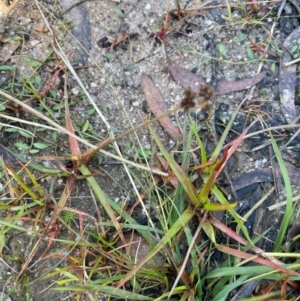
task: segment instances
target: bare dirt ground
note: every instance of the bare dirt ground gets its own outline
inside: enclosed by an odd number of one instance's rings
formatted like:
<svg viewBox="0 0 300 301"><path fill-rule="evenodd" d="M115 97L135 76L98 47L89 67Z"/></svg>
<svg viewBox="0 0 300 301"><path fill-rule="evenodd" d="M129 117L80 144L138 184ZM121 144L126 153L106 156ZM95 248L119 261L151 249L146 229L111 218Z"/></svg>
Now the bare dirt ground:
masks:
<svg viewBox="0 0 300 301"><path fill-rule="evenodd" d="M215 93L214 98L215 115L213 119L215 134L207 128L202 130L202 136L209 153L214 149L215 143L238 104L246 97L247 101L243 113L239 114L230 135L231 139L241 132L250 119L248 113L260 113L264 121L270 126L287 124L280 107L279 78L280 59L284 41L298 25L299 19L295 14L295 5L288 2L287 7L283 7L283 17L278 19L278 10L281 6L281 0L268 7L271 1L261 1L260 7L267 7L254 17L262 22L252 22L250 8L242 1L228 1L232 8L230 17L225 1L178 1L186 9L198 7L194 15L182 20L171 18L165 46L155 37L165 25L167 11L175 8L175 1L155 0L87 1L64 13L75 1L57 0L41 1L25 0L8 2L0 0L0 20L3 26L0 32L0 66L14 66L13 71L0 69L0 88L26 95L30 86L22 92L24 81L34 77L36 71L34 61L43 62L53 55L53 44L59 53L64 52L76 68L77 74L93 99L97 107L101 110L116 136L132 128L153 117L140 86L141 74L149 75L164 98L166 109L170 110L184 98L184 89L170 76L166 55L179 66L201 76L215 89L221 80L238 81L253 77L263 71L267 72L259 84L229 93ZM266 238L257 244L266 251L271 250L271 243L278 228L282 212L278 210L269 211L267 207L285 199L280 173L275 176L279 191L271 190L274 179L269 167L273 164L269 161L273 156L267 136L261 135L249 139L242 145L227 167L228 177L223 176L219 180L230 192L228 179L232 180L240 202L237 212L242 215L255 205L268 192L267 200L249 217L246 225L254 236L272 227ZM50 289L59 275L45 279L44 275L53 267L65 264L59 256L35 266L29 273L26 290L21 286L10 295L11 300L75 300L75 296L68 292L55 292ZM106 194L117 202L135 202L135 196L127 174L122 164L111 158L100 155L91 163L94 170L103 173L97 179ZM82 89L70 72L67 79L72 120L79 130L89 123L87 134L93 139L105 139L109 134L106 125L93 110L93 106L82 93ZM62 122L59 106L63 95L63 77L55 78L55 74L45 64L41 69L35 83L37 89L42 95L47 86L58 93L49 106L56 109L48 113L41 101L34 99L26 102L31 106L41 109L43 113ZM144 129L119 141L119 147L129 160L136 160L140 155L137 150L142 149L153 153L157 151L148 130ZM88 186L83 182L78 182L66 206L90 214L84 220L85 225L92 225L95 212L95 205ZM21 252L25 259L33 243L31 237L17 231L5 238L5 252L11 252L12 258ZM22 267L22 260L13 260L9 263L3 260L0 263L0 295L9 291L15 281L15 276ZM37 134L37 140L52 141L51 147L37 155L60 156L69 151L68 140L60 133L54 143L51 135L47 133ZM24 142L27 138L5 133L5 120L0 117L2 129L1 144L15 149L15 142ZM171 148L178 142L157 123L155 128L166 148ZM297 166L290 166L290 174L292 178L293 190L297 195L299 184ZM287 161L298 162L297 148L282 150ZM11 114L34 122L29 112L19 111L17 107L10 107ZM276 137L283 146L295 132L279 131ZM197 123L202 124L207 116L194 109L191 114ZM171 115L173 123L183 127L184 118L182 113ZM5 202L5 177L1 177L1 182L3 202ZM139 219L146 217L140 208L132 215ZM43 181L46 191L52 181L46 177ZM24 156L31 159L33 155L24 150L18 151ZM110 300L107 295L101 294L94 300ZM62 183L55 188L57 193L64 188ZM40 246L41 251L47 247L47 240ZM60 250L59 242L50 251ZM78 40L86 49L88 54L79 47ZM56 68L57 61L52 60L52 67ZM71 35L66 28L73 28ZM60 238L67 234L62 230ZM259 124L253 131L261 129ZM141 181L146 180L142 172ZM0 211L0 218L6 213ZM298 115L296 106L294 114Z"/></svg>

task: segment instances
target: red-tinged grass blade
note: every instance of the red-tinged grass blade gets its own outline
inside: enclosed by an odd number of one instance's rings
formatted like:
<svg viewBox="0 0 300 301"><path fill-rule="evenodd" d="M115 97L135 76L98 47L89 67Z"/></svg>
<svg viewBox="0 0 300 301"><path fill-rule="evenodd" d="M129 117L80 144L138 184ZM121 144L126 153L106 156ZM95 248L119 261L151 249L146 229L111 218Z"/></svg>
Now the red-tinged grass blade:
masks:
<svg viewBox="0 0 300 301"><path fill-rule="evenodd" d="M107 145L107 144L110 139L108 138L100 142L95 145L97 147L95 148L96 149L90 148L83 153L81 159L81 160L83 164L87 164L94 156L99 150L103 148L103 146Z"/></svg>
<svg viewBox="0 0 300 301"><path fill-rule="evenodd" d="M205 173L210 173L209 169L207 168L214 164L214 162L210 161L205 163L197 165L196 165L192 167L188 168L188 171L196 171L200 169L205 169L204 172Z"/></svg>
<svg viewBox="0 0 300 301"><path fill-rule="evenodd" d="M280 250L288 227L294 211L292 209L292 190L290 181L288 173L280 152L275 140L274 139L270 131L270 135L272 146L278 162L282 175L284 182L286 193L286 206L284 215L277 235L274 247L273 248L273 252L277 252Z"/></svg>
<svg viewBox="0 0 300 301"><path fill-rule="evenodd" d="M173 172L182 186L188 197L190 201L193 205L198 206L197 193L195 188L192 184L188 176L187 175L181 168L174 159L168 152L163 145L160 140L151 126L152 125L149 125L149 129L160 150L164 156L170 167Z"/></svg>
<svg viewBox="0 0 300 301"><path fill-rule="evenodd" d="M238 113L242 105L246 99L246 97L240 104L235 111L232 116L232 117L228 123L217 145L214 151L211 156L210 161L215 162L215 161L218 157L222 149L229 132L234 121L234 120Z"/></svg>
<svg viewBox="0 0 300 301"><path fill-rule="evenodd" d="M288 279L285 279L282 284L281 289L281 298L284 299L287 297L287 285Z"/></svg>
<svg viewBox="0 0 300 301"><path fill-rule="evenodd" d="M188 300L186 301L191 300L195 300L195 291L192 289L187 289L183 294L181 297L180 301L182 300L183 301Z"/></svg>
<svg viewBox="0 0 300 301"><path fill-rule="evenodd" d="M262 294L264 295L270 293L275 287L279 285L282 280L281 279L276 281L275 281L271 283L268 287L263 290ZM281 299L284 300L284 298Z"/></svg>
<svg viewBox="0 0 300 301"><path fill-rule="evenodd" d="M256 256L253 256L253 254L246 253L242 251L230 248L224 245L222 245L216 244L217 249L220 251L225 253L229 255L232 255L239 258L248 259L252 260L252 261L272 268L277 271L282 272L288 275L297 276L295 277L300 277L300 274L275 263L266 259L260 258Z"/></svg>
<svg viewBox="0 0 300 301"><path fill-rule="evenodd" d="M232 216L240 228L243 232L249 243L253 246L255 246L254 245L248 233L247 229L244 225L242 221L242 218L232 209L228 209L228 211ZM212 189L212 192L221 204L228 204L228 202L225 198L223 194L218 188L215 184Z"/></svg>
<svg viewBox="0 0 300 301"><path fill-rule="evenodd" d="M146 257L130 272L126 275L122 281L118 284L118 288L122 287L127 281L131 279L144 264L150 260L163 248L168 244L172 237L173 237L192 219L194 215L194 211L189 207L182 213L178 219L172 226L165 234L163 237L156 245Z"/></svg>
<svg viewBox="0 0 300 301"><path fill-rule="evenodd" d="M224 150L223 154L220 160L217 164L215 168L215 170L217 173L217 175L222 171L225 165L228 160L228 148L227 146Z"/></svg>
<svg viewBox="0 0 300 301"><path fill-rule="evenodd" d="M248 241L239 235L231 229L229 228L225 225L220 222L216 219L212 217L209 217L208 220L213 226L217 228L225 234L232 238L236 241L244 245L247 245L248 243Z"/></svg>
<svg viewBox="0 0 300 301"><path fill-rule="evenodd" d="M248 246L249 242L231 229L229 228L213 217L209 217L208 220L212 225L221 231L225 234L232 238L236 241L246 246L247 244ZM279 261L272 257L272 259L269 255L268 257L263 250L255 246L252 246L251 249L252 250L261 256L265 258L267 258L273 261L274 262L278 262L276 263L281 264L280 261Z"/></svg>
<svg viewBox="0 0 300 301"><path fill-rule="evenodd" d="M217 178L219 174L220 174L224 167L227 162L239 146L240 144L243 140L249 129L256 123L258 119L255 119L234 141L230 143L231 145L227 152L227 147L224 151L224 152L223 156L221 160L218 164L216 169L217 173Z"/></svg>
<svg viewBox="0 0 300 301"><path fill-rule="evenodd" d="M208 178L200 192L197 197L199 202L200 202L200 207L206 210L210 211L214 211L225 210L234 208L237 204L237 199L235 203L228 204L209 203L208 200L209 193L210 193L215 183L217 177L224 167L226 162L228 159L227 155L228 153L228 149L226 148L223 155L221 159L217 164L214 169L210 174Z"/></svg>
<svg viewBox="0 0 300 301"><path fill-rule="evenodd" d="M169 171L169 176L167 177L162 176L163 180L165 184L169 182L176 188L177 187L179 182L177 178L172 171L170 173Z"/></svg>
<svg viewBox="0 0 300 301"><path fill-rule="evenodd" d="M70 117L70 113L68 104L68 100L66 98L65 105L65 112L66 126L67 130L74 134L75 133L73 125ZM75 138L69 135L70 149L73 155L81 156L81 152L78 141Z"/></svg>

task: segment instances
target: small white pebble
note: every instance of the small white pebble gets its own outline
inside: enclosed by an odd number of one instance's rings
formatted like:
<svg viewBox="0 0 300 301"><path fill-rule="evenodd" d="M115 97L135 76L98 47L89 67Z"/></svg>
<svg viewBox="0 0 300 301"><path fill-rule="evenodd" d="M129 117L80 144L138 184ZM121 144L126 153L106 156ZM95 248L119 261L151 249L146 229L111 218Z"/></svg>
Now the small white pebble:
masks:
<svg viewBox="0 0 300 301"><path fill-rule="evenodd" d="M91 84L92 89L93 88L97 87L97 84L93 82Z"/></svg>
<svg viewBox="0 0 300 301"><path fill-rule="evenodd" d="M145 10L150 10L151 8L150 2L149 4L148 2L145 6Z"/></svg>
<svg viewBox="0 0 300 301"><path fill-rule="evenodd" d="M44 161L43 160L42 165L47 168L51 168L51 166L49 162L48 161Z"/></svg>
<svg viewBox="0 0 300 301"><path fill-rule="evenodd" d="M51 217L49 216L47 216L43 219L47 222L50 221Z"/></svg>
<svg viewBox="0 0 300 301"><path fill-rule="evenodd" d="M24 225L23 221L22 220L18 220L17 223L17 225L21 226Z"/></svg>
<svg viewBox="0 0 300 301"><path fill-rule="evenodd" d="M205 24L206 22L206 26L207 24L208 26L212 25L213 21L211 20L206 20Z"/></svg>
<svg viewBox="0 0 300 301"><path fill-rule="evenodd" d="M71 93L74 95L78 95L80 91L81 90L77 87L75 87L71 89Z"/></svg>

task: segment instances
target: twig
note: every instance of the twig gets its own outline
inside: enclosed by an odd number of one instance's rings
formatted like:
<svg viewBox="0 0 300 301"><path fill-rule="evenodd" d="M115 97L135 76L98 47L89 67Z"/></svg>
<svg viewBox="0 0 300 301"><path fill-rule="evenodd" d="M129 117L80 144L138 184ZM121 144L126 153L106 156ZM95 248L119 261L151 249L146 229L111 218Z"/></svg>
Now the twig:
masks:
<svg viewBox="0 0 300 301"><path fill-rule="evenodd" d="M274 205L268 207L266 208L270 211L280 208L279 207L285 206L287 202L285 201L281 202L280 202ZM297 196L293 198L292 197L292 202L300 201L300 195Z"/></svg>
<svg viewBox="0 0 300 301"><path fill-rule="evenodd" d="M22 102L16 98L0 90L0 94L6 98L16 103L24 108L29 112L46 121L55 127L57 132L60 132L68 135L76 139L86 145L96 150L96 146L81 138L77 136L63 127L59 125L43 114L26 104ZM107 156L140 169L152 172L159 175L168 176L168 173L162 172L158 170L152 169L146 166L135 163L116 155L110 153L100 148L99 152ZM104 143L103 148L109 144L118 140L118 136L117 138L111 139L109 143ZM151 122L143 124L142 126L137 127L137 130L142 128ZM136 129L133 129L124 134L131 133L135 131ZM124 135L125 134L119 136L119 138L123 138ZM24 122L23 120L19 120L19 122ZM158 119L162 117L160 115Z"/></svg>
<svg viewBox="0 0 300 301"><path fill-rule="evenodd" d="M95 1L93 0L82 0L80 1L79 1L76 3L72 5L61 14L61 17L70 11L77 6L83 4L84 2L91 1Z"/></svg>

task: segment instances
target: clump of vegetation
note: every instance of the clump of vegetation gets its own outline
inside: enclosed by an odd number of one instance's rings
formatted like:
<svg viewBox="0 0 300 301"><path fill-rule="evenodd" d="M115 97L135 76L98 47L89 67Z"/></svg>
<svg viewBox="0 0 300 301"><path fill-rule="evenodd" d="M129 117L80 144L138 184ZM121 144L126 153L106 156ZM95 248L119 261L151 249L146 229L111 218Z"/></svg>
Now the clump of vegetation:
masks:
<svg viewBox="0 0 300 301"><path fill-rule="evenodd" d="M1 145L1 179L5 185L1 188L0 259L9 271L7 278L0 280L10 288L0 295L2 299L20 291L29 300L31 296L30 285L52 280L46 289L66 292L76 300L105 298L111 300L226 300L230 294L240 288L239 294L250 296L258 281L265 280L267 285L250 300L264 300L278 298L291 301L292 289L298 289L299 267L296 254L290 253L284 239L293 216L292 191L289 176L271 128L266 128L284 180L286 195L286 207L274 245L273 252L268 253L255 245L267 233L263 233L252 240L245 225L245 218L237 214L238 199L228 202L228 195L218 181L229 160L249 135L248 130L261 119L261 111L256 107L252 106L253 121L234 139L227 139L239 112L244 109L244 100L240 103L224 127L224 131L216 143L213 151L209 153L200 134L202 128L210 129L207 134L213 136L214 132L212 119L213 107L211 87L203 84L196 92L187 89L181 103L170 112L165 112L120 135L115 135L103 112L96 105L57 42L52 44L53 52L44 63L24 56L24 60L33 68L33 75L22 81L15 79L11 85L4 85L0 92L1 124L6 142ZM98 178L104 174L90 162L101 161L105 155L122 163L132 187L131 196L135 196L135 203L130 209L126 199L117 202L105 192ZM185 114L183 135L176 152L180 153L180 161L163 143L153 127L154 122L182 109ZM176 0L176 9L167 13L165 23L155 36L164 44L171 45L167 37L181 22L198 13L197 9L182 8ZM73 118L72 106L82 99L90 100L89 116L97 114L106 128L108 135L104 138L95 130L91 121ZM95 216L68 205L70 198L77 195L82 184L89 189L93 203L85 206L94 206ZM148 129L158 151L143 148L141 143L130 153L133 147L126 139L142 129ZM254 16L265 9L255 1L247 2L243 5L247 19L255 24ZM208 119L200 127L188 112L198 105L208 110ZM70 95L67 78L71 76L77 81L80 91L75 97ZM64 144L55 156L46 152L50 149L56 149L61 137L68 137L68 148ZM218 48L220 58L208 57L209 60L219 60L226 63L226 47L221 43ZM134 209L138 205L144 212L147 222L134 216ZM24 236L29 245L16 248L18 236ZM159 91L147 89L147 84L144 89L146 99L151 93L158 95ZM228 23L233 22L230 4L226 2L228 10ZM51 79L43 78L45 68L50 70ZM179 56L192 50L176 50ZM178 20L172 27L170 19L175 16ZM3 65L1 70L12 71L10 67ZM214 217L214 212L221 212L221 218ZM116 45L130 38L124 36ZM123 150L119 144L120 140L126 144ZM30 120L21 118L26 113ZM211 258L217 254L218 262ZM255 59L249 51L250 60Z"/></svg>

